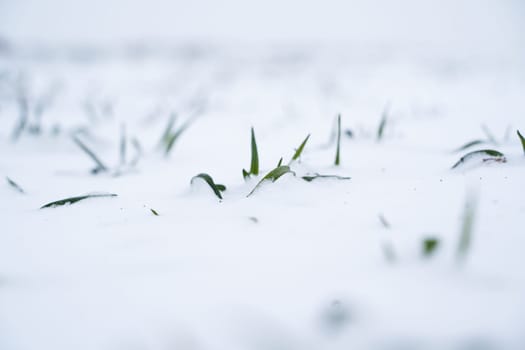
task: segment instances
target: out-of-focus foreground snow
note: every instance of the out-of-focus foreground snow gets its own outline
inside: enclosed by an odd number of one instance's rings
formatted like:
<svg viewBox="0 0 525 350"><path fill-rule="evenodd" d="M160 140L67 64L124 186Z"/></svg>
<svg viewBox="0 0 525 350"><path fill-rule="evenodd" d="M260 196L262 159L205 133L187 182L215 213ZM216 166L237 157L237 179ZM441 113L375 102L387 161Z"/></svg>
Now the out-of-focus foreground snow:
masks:
<svg viewBox="0 0 525 350"><path fill-rule="evenodd" d="M418 46L405 42L383 45L364 42L341 45L231 44L224 45L120 44L63 46L38 39L36 45L14 34L0 55L0 175L14 180L26 191L22 195L6 182L0 186L0 350L227 349L521 349L525 348L525 199L525 158L515 129L525 130L525 66L514 41L488 53L480 44L462 52L447 48L445 40ZM250 126L255 128L263 176L283 157L286 163L307 134L312 134L299 161L291 165L297 176L286 175L245 198L261 177L244 182L241 170L250 166ZM477 138L488 142L472 149L493 148L505 153L506 163L475 161L452 171L451 166L467 151L453 152L459 146ZM457 252L468 192L477 198L471 241L463 259L458 261ZM176 128L191 121L167 158L158 148L159 139L173 114ZM47 202L92 192L115 192L119 197L90 199L68 206L38 210ZM190 185L190 178L203 171L228 187L221 202L205 184ZM108 173L90 174L94 162L72 141L73 134L82 139L111 169ZM331 136L338 113L342 115L341 166L333 166L336 144ZM321 179L306 183L299 176L314 172L352 177L348 180ZM434 255L424 258L421 243L428 237L440 241ZM125 129L127 166L120 166L121 130ZM14 135L26 102L29 117L19 136ZM387 120L382 140L376 141L377 127L386 108ZM134 168L128 165L138 153L137 142L142 152Z"/></svg>

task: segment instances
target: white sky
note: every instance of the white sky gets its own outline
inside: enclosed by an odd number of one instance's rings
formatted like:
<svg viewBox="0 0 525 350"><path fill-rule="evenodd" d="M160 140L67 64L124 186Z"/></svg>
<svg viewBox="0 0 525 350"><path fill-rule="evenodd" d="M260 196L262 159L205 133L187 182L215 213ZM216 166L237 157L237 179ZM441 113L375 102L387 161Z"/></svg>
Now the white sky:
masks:
<svg viewBox="0 0 525 350"><path fill-rule="evenodd" d="M497 50L525 46L525 1L517 0L315 0L269 0L259 1L235 0L0 0L0 35L14 41L32 40L54 43L69 42L105 43L126 40L156 39L167 40L197 40L217 42L284 41L319 42L351 42L360 41L386 43L416 43L425 42L438 45L449 45L490 46Z"/></svg>

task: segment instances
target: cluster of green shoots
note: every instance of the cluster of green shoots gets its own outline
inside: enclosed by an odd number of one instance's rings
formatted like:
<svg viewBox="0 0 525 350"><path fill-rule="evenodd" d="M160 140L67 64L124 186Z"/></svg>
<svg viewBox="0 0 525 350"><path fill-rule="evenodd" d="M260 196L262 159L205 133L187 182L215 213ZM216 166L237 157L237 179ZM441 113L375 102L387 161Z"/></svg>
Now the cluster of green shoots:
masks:
<svg viewBox="0 0 525 350"><path fill-rule="evenodd" d="M143 153L139 142L135 137L128 141L126 134L125 126L123 124L121 131L119 154L120 163L113 170L109 167L80 139L78 135L73 135L73 142L94 162L94 167L91 171L92 174L113 171L114 176L122 173L123 169L129 169L135 167ZM303 180L309 182L322 178L328 178L342 180L347 180L351 178L335 175L326 175L317 173L298 176L291 166L300 159L310 137L309 133L296 149L287 164L283 164L283 157L278 161L277 165L264 175L246 196L251 197L265 182L275 182L285 174L290 174ZM175 144L190 125L189 121L175 129L176 116L172 114L159 142L159 148L166 157L170 154ZM461 157L452 167L454 169L480 155L483 155L483 162L506 162L505 154L493 149L482 149L469 152ZM249 170L242 169L242 176L246 181L253 177L258 177L260 173L259 155L254 127L251 127L251 161ZM222 193L226 191L226 186L215 182L209 174L201 173L191 178L191 183L199 179L207 183L219 200L223 199ZM42 208L53 207L77 202L84 199L96 197L113 197L117 194L107 193L109 194L89 194L63 199L46 204ZM486 126L481 126L487 137L483 140L475 140L467 143L455 151L467 150L471 147L485 143L499 144ZM341 166L341 116L338 115L336 121L336 144L334 166ZM379 143L383 138L388 116L388 105L384 111L378 126L376 139ZM438 245L436 241L430 240L424 244L426 252L431 253ZM127 160L127 148L128 142L135 148L135 155L132 160ZM26 193L13 179L7 178L8 184L20 193ZM518 129L517 134L525 154L525 139ZM159 214L152 210L155 215Z"/></svg>
<svg viewBox="0 0 525 350"><path fill-rule="evenodd" d="M278 161L277 166L273 168L260 179L252 190L245 197L249 197L255 193L263 183L270 182L275 182L285 174L290 174L293 176L297 176L291 167L293 163L299 160L311 135L309 133L296 149L294 153L287 164L283 164L283 157ZM242 175L245 180L258 176L260 172L258 147L257 145L254 128L252 126L251 131L251 161L249 171L242 169ZM211 176L205 173L201 173L192 178L191 183L200 178L205 181L209 186L217 197L222 201L223 198L221 193L226 190L226 186L222 185L216 184ZM298 178L308 182L321 178L331 178L341 180L347 180L351 178L334 175L325 175L316 173L314 174L307 174ZM339 167L340 163L341 120L340 114L337 118L337 138L336 151L334 165Z"/></svg>
<svg viewBox="0 0 525 350"><path fill-rule="evenodd" d="M505 163L507 160L504 154L498 150L485 148L466 152L452 167L452 169L456 169L466 163L472 161L481 157L483 163L495 162L500 163ZM482 124L482 129L486 135L486 139L478 139L469 141L454 151L456 152L464 151L476 146L484 144L500 145L497 140L486 126ZM521 143L524 154L525 152L525 139L522 135L519 130L516 130L517 135Z"/></svg>

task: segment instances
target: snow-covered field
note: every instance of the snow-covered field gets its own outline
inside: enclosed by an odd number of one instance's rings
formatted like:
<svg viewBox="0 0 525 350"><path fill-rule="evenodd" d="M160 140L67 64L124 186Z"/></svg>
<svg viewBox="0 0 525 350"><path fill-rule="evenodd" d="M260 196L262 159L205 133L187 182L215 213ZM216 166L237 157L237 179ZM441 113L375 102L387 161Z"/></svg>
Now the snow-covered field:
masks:
<svg viewBox="0 0 525 350"><path fill-rule="evenodd" d="M0 350L219 349L525 349L525 156L515 130L525 131L525 70L522 60L472 54L453 58L425 49L357 46L344 48L308 47L166 47L149 51L138 48L121 51L27 51L0 56L0 175L18 183L24 194L5 181L0 187ZM249 197L245 197L282 156L285 165L308 133L310 137L299 160L291 164L292 173L262 185ZM490 148L504 153L506 162L471 159L451 171L451 167L468 151ZM262 173L244 182L241 170L250 168L250 127L254 127ZM94 192L115 193L117 197L88 199L70 205L38 209L48 202ZM172 116L175 130L189 124L166 157L160 140ZM207 173L227 187L220 201L201 179L189 182L198 173ZM78 137L109 169L93 174L94 161L72 140ZM337 143L334 132L338 113L341 117L340 166L334 166ZM300 176L314 173L347 176L350 180L327 178L306 182ZM456 153L457 147L477 139L487 142ZM427 239L435 239L436 249L425 256L423 246ZM470 241L461 245L468 229L461 228L473 217ZM382 114L387 116L382 138L376 139ZM19 129L20 117L27 108L27 123Z"/></svg>

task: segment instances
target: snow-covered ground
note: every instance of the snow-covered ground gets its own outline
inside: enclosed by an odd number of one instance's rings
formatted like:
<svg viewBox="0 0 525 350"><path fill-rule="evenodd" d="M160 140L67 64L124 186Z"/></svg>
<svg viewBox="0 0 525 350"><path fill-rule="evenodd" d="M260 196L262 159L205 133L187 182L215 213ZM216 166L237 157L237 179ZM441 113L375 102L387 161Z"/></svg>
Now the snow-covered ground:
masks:
<svg viewBox="0 0 525 350"><path fill-rule="evenodd" d="M23 187L24 195L5 182L0 188L0 349L116 349L523 349L525 345L525 200L525 158L515 129L525 130L525 76L521 61L481 57L447 58L423 49L410 51L356 46L348 48L166 48L151 52L51 52L5 54L0 62L0 173ZM282 156L286 163L307 134L312 134L299 161L291 164L297 176L288 174L246 196L262 176L244 182L241 169L250 169L250 126L255 128L262 175L275 167ZM473 139L488 139L483 127L497 140L470 149L491 148L504 152L507 162L484 163L477 158L452 171L451 167L467 150L453 153L456 148ZM459 260L458 251L468 193L477 198L470 245ZM159 140L172 114L176 114L175 130L191 121L167 158L159 148ZM90 199L67 206L39 210L47 202L92 192L112 192L119 197ZM191 177L203 171L227 186L221 202L200 179L190 186ZM92 175L93 162L71 139L75 133L111 170ZM342 119L341 165L334 166L336 142L332 136L338 112ZM29 120L17 140L12 140L24 98L28 100ZM299 177L314 172L352 177L348 180L322 179L306 182ZM421 247L426 238L436 238L440 244L432 256L424 258ZM127 136L126 166L119 165L122 128ZM377 127L386 108L387 121L381 141L376 140ZM135 138L143 150L135 168L129 165L137 153Z"/></svg>
<svg viewBox="0 0 525 350"><path fill-rule="evenodd" d="M525 134L525 76L524 7L522 1L388 0L267 1L213 0L182 1L154 0L0 0L0 350L304 350L393 349L525 350L525 156L516 129ZM311 134L299 159L290 163L291 171L274 182L265 182L247 197L259 181L282 160L287 165L297 148ZM261 174L245 181L241 170L251 168L250 128L255 128ZM39 209L48 202L91 193L114 193L116 197L86 199L69 205ZM203 172L227 187L220 200L204 181L192 177ZM452 170L452 166L469 151L492 148L505 156L475 155ZM163 134L173 120L172 134L185 127L167 156ZM94 174L95 162L75 140L85 145L107 169ZM341 116L340 165L336 166L337 116ZM308 183L301 177L317 173L351 178L318 178ZM473 140L484 141L465 150L456 149Z"/></svg>

